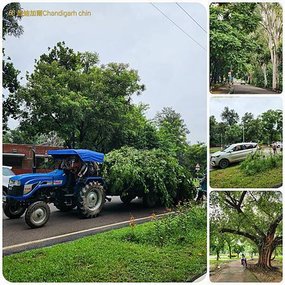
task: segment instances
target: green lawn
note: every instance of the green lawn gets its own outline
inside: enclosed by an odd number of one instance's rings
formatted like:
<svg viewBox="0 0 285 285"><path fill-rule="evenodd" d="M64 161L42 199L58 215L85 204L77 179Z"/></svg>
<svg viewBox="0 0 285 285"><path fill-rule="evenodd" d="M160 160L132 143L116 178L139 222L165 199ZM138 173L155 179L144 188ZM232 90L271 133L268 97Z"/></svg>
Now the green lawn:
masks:
<svg viewBox="0 0 285 285"><path fill-rule="evenodd" d="M219 260L216 260L216 256L210 256L210 271L214 271L219 268L226 264L226 263L237 260L239 258L235 257L232 257L231 259L227 256L223 256L221 255Z"/></svg>
<svg viewBox="0 0 285 285"><path fill-rule="evenodd" d="M279 167L262 172L251 176L247 176L239 169L239 165L235 165L229 167L225 169L217 169L210 171L210 186L213 188L271 188L278 185L282 184L282 167Z"/></svg>
<svg viewBox="0 0 285 285"><path fill-rule="evenodd" d="M187 214L185 219L180 215L142 224L107 232L46 248L33 250L3 257L3 275L9 282L183 282L203 274L206 270L206 210L201 207L196 207ZM186 223L190 227L185 229Z"/></svg>

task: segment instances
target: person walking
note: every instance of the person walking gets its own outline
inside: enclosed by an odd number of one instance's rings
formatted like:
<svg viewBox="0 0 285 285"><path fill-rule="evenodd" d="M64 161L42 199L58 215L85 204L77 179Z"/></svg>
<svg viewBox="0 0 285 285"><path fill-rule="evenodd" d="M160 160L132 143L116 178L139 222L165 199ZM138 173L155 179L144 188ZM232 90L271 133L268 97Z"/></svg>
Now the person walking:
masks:
<svg viewBox="0 0 285 285"><path fill-rule="evenodd" d="M247 261L245 256L242 252L241 265L243 265L243 267L247 267Z"/></svg>

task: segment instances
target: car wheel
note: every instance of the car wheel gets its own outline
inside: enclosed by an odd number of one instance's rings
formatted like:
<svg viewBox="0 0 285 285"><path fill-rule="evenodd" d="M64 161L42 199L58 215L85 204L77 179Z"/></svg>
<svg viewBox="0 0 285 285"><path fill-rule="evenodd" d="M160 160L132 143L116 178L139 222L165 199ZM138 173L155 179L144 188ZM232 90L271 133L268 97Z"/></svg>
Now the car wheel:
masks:
<svg viewBox="0 0 285 285"><path fill-rule="evenodd" d="M46 202L42 201L39 201L35 202L28 207L25 216L25 220L27 224L28 225L32 228L37 228L41 227L45 225L49 219L50 215L50 209Z"/></svg>
<svg viewBox="0 0 285 285"><path fill-rule="evenodd" d="M80 191L78 197L78 212L80 217L83 218L92 218L97 216L100 212L105 202L105 192L103 187L100 183L96 182L90 182L90 183L84 186Z"/></svg>
<svg viewBox="0 0 285 285"><path fill-rule="evenodd" d="M222 168L223 169L228 167L229 165L229 161L226 159L222 159L219 163L220 168Z"/></svg>
<svg viewBox="0 0 285 285"><path fill-rule="evenodd" d="M24 213L26 209L26 207L20 205L19 202L8 203L6 201L3 205L3 209L4 213L8 218L12 219L16 219L21 217Z"/></svg>

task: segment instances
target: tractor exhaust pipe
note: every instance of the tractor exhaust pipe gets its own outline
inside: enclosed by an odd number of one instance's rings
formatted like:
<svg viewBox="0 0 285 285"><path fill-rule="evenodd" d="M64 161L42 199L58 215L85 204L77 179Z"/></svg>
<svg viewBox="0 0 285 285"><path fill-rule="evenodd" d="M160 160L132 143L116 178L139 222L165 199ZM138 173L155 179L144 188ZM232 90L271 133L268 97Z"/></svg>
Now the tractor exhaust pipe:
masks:
<svg viewBox="0 0 285 285"><path fill-rule="evenodd" d="M35 173L36 173L36 153L34 147L32 149L32 172Z"/></svg>

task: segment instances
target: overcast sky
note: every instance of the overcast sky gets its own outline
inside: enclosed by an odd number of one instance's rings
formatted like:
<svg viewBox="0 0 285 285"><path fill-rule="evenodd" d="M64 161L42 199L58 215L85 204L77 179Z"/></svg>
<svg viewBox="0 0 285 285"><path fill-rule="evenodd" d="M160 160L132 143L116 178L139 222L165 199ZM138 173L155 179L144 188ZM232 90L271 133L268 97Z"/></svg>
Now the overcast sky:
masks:
<svg viewBox="0 0 285 285"><path fill-rule="evenodd" d="M214 115L216 117L217 121L221 121L221 114L227 105L230 109L234 109L238 113L240 118L247 112L250 112L254 114L255 118L259 115L266 111L270 109L276 110L277 109L282 109L282 102L281 98L270 96L262 97L258 96L254 97L246 97L243 96L239 97L215 98L211 98L210 103L210 115Z"/></svg>
<svg viewBox="0 0 285 285"><path fill-rule="evenodd" d="M129 4L101 3L64 4L60 3L47 3L43 4L33 3L21 3L23 10L38 10L42 9L56 11L62 10L69 11L73 10L77 11L86 10L91 12L93 16L81 17L23 17L21 24L24 29L24 33L20 38L8 37L4 44L7 53L12 59L16 68L20 70L22 75L33 70L34 62L41 54L46 53L48 47L53 47L58 41L65 41L66 45L77 51L90 51L99 53L101 63L118 62L129 63L131 67L138 70L141 80L146 86L146 91L140 96L133 100L137 103L141 101L150 105L147 117L151 118L166 105L172 107L181 114L190 131L189 139L192 144L198 141L206 141L206 107L207 53L148 3ZM174 3L155 4L206 49L207 34L197 25ZM205 9L201 4L182 3L183 8L206 30L207 23ZM9 123L14 127L15 123Z"/></svg>

